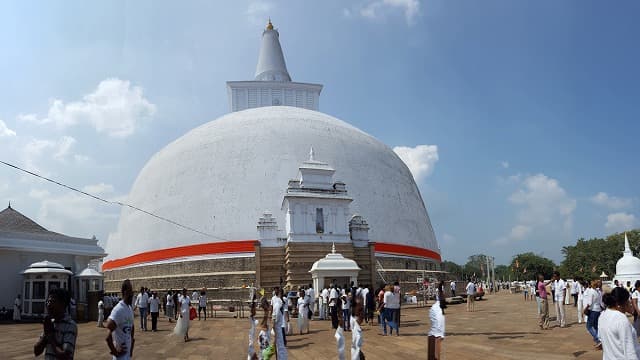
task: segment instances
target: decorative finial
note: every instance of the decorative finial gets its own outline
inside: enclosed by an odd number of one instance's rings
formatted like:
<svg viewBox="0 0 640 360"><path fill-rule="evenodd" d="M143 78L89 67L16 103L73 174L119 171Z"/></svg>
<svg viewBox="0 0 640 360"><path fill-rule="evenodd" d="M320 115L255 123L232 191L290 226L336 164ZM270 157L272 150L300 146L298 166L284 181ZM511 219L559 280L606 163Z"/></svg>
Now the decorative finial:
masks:
<svg viewBox="0 0 640 360"><path fill-rule="evenodd" d="M314 154L313 147L311 146L309 154L309 161L314 161Z"/></svg>
<svg viewBox="0 0 640 360"><path fill-rule="evenodd" d="M267 30L273 30L273 25L272 25L270 17L269 18L268 23L266 27Z"/></svg>
<svg viewBox="0 0 640 360"><path fill-rule="evenodd" d="M336 253L335 242L333 242L332 245L332 254L335 254Z"/></svg>

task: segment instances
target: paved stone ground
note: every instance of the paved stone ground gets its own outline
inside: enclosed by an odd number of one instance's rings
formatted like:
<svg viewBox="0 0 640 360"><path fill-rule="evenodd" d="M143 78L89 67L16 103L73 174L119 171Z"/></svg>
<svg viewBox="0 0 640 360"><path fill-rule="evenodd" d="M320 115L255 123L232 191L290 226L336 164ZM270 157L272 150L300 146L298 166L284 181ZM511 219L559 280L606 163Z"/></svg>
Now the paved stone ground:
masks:
<svg viewBox="0 0 640 360"><path fill-rule="evenodd" d="M537 357L536 352L544 353L540 358L549 359L573 359L590 360L601 359L602 353L592 349L592 343L584 325L575 323L577 316L572 305L567 306L569 328L559 328L554 324L552 330L540 331L536 321L536 302L523 302L522 295L499 293L476 303L476 312L466 312L464 304L450 306L446 313L446 326L447 334L444 344L444 359L450 360L465 359L522 359ZM136 347L133 358L142 359L176 359L185 360L208 359L246 359L248 320L227 317L201 321L193 320L190 332L192 341L186 344L170 334L173 325L164 320L159 323L159 333L136 331ZM365 326L363 350L368 359L426 359L426 336L429 327L428 308L403 307L402 314L401 336L379 336L379 328ZM307 335L296 335L289 337L289 359L336 359L335 342L329 321L311 321L311 333ZM2 324L0 328L0 359L33 359L32 349L41 329L39 324ZM105 341L106 329L97 328L94 323L84 323L79 325L76 359L108 359ZM347 333L347 350L350 345L350 333Z"/></svg>

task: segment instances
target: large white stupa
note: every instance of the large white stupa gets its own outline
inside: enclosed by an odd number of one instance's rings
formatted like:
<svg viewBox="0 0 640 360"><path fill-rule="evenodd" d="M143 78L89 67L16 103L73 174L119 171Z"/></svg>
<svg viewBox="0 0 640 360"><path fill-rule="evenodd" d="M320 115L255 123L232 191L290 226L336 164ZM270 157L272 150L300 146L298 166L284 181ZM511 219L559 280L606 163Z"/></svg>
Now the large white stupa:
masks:
<svg viewBox="0 0 640 360"><path fill-rule="evenodd" d="M107 243L108 260L102 268L107 271L150 265L194 260L257 256L253 246L260 243L260 235L256 228L258 220L264 221L266 215L281 246L303 238L294 234L303 230L290 226L295 208L286 209L283 201L291 180L300 174L302 163L309 164L309 149L313 148L315 158L321 160L336 182L331 189L313 190L319 193L346 186L350 200L334 208L322 209L310 202L299 210L295 216L309 218L324 217L336 230L321 232L311 231L303 241L329 244L351 242L349 220L355 214L366 228L374 256L394 256L420 260L436 265L428 267L432 270L439 268L440 252L423 199L407 166L389 147L373 137L343 121L318 111L321 85L292 82L286 66L277 31L270 22L263 33L255 79L251 81L235 81L227 83L231 113L194 129L168 145L152 157L140 172L129 194L128 203L201 231L191 231L126 208L122 211L118 227ZM403 267L425 270L425 266L402 262ZM305 199L315 197L310 192Z"/></svg>
<svg viewBox="0 0 640 360"><path fill-rule="evenodd" d="M626 286L627 281L629 281L633 287L636 280L640 280L640 259L634 256L633 252L631 251L626 232L624 236L625 242L625 248L623 252L623 257L619 259L616 265L616 274L613 281L618 280L618 282L624 286Z"/></svg>

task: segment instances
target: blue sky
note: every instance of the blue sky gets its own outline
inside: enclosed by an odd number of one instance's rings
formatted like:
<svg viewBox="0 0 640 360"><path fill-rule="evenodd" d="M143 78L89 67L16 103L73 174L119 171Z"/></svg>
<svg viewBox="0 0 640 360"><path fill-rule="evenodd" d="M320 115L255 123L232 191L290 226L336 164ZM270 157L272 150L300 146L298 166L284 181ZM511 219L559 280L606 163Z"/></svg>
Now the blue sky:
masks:
<svg viewBox="0 0 640 360"><path fill-rule="evenodd" d="M640 226L638 149L640 84L639 3L634 1L600 2L363 0L354 2L279 2L271 1L227 2L111 1L107 2L31 1L2 2L0 11L0 158L111 199L124 200L136 176L151 155L189 130L228 112L225 80L251 80L255 69L261 32L269 15L278 29L292 80L324 84L320 110L355 125L392 147L405 147L403 154L418 181L445 259L463 263L470 254L487 253L496 256L497 263L507 263L515 253L530 251L561 261L561 246L573 244L577 238L599 236ZM52 230L80 236L95 235L103 241L115 230L120 209L85 198L0 166L0 203L12 202L15 208Z"/></svg>

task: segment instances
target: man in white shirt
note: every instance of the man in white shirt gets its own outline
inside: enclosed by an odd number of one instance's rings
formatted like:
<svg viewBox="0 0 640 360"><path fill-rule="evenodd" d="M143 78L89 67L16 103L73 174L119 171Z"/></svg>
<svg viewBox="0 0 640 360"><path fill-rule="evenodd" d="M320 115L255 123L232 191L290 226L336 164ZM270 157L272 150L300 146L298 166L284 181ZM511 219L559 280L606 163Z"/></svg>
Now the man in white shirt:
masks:
<svg viewBox="0 0 640 360"><path fill-rule="evenodd" d="M456 283L453 279L450 284L451 296L454 297L457 295L455 293L456 289Z"/></svg>
<svg viewBox="0 0 640 360"><path fill-rule="evenodd" d="M203 310L204 314L204 319L206 322L207 314L207 298L205 290L203 289L199 295L198 301L199 305L198 310L198 320L202 319L201 318L201 313Z"/></svg>
<svg viewBox="0 0 640 360"><path fill-rule="evenodd" d="M365 317L365 321L368 321L368 313L367 300L367 296L369 292L368 286L364 286L366 287L363 287L360 293L361 298L362 297L364 313Z"/></svg>
<svg viewBox="0 0 640 360"><path fill-rule="evenodd" d="M316 296L315 291L313 288L312 284L308 284L310 285L306 291L306 295L308 296L309 300L309 308L312 312L312 314L315 314L315 309L316 309L315 305L316 299L315 294ZM309 319L313 321L313 316Z"/></svg>
<svg viewBox="0 0 640 360"><path fill-rule="evenodd" d="M574 280L571 287L571 296L573 297L574 301L574 307L577 307L578 294L580 289L580 286L579 281L575 280Z"/></svg>
<svg viewBox="0 0 640 360"><path fill-rule="evenodd" d="M147 331L147 317L148 301L149 297L144 288L142 287L136 299L135 307L139 309L141 326L141 331Z"/></svg>
<svg viewBox="0 0 640 360"><path fill-rule="evenodd" d="M557 320L561 328L563 328L566 326L565 319L565 312L564 305L566 286L566 281L562 280L558 271L554 271L553 276L554 281L553 284L555 301L555 305Z"/></svg>
<svg viewBox="0 0 640 360"><path fill-rule="evenodd" d="M326 318L326 313L329 295L329 290L325 287L324 287L320 295L319 300L319 314L320 320L325 320Z"/></svg>
<svg viewBox="0 0 640 360"><path fill-rule="evenodd" d="M107 342L113 360L129 360L132 358L135 341L134 336L134 315L131 307L133 298L133 289L129 279L123 281L122 288L122 300L115 306L107 321L107 327L109 331Z"/></svg>
<svg viewBox="0 0 640 360"><path fill-rule="evenodd" d="M152 332L156 332L157 330L157 322L159 314L160 306L160 300L155 292L152 292L151 296L148 301L150 314L151 314L152 322Z"/></svg>
<svg viewBox="0 0 640 360"><path fill-rule="evenodd" d="M603 309L602 299L601 284L600 280L593 280L590 287L585 290L583 294L583 300L584 312L587 317L587 322L586 326L593 339L596 346L600 346L600 340L598 334L598 320Z"/></svg>
<svg viewBox="0 0 640 360"><path fill-rule="evenodd" d="M166 298L166 315L168 318L170 323L171 323L175 315L174 310L175 312L175 308L173 296L173 292L170 290L167 295Z"/></svg>
<svg viewBox="0 0 640 360"><path fill-rule="evenodd" d="M470 280L469 281L466 287L467 303L467 311L472 313L475 309L475 300L476 286L474 282Z"/></svg>
<svg viewBox="0 0 640 360"><path fill-rule="evenodd" d="M447 306L442 302L438 301L432 305L429 315L431 324L431 328L428 334L429 340L430 345L432 338L434 342L434 349L428 349L429 353L434 355L434 359L441 359L441 352L442 342L445 336L445 319L443 310Z"/></svg>

